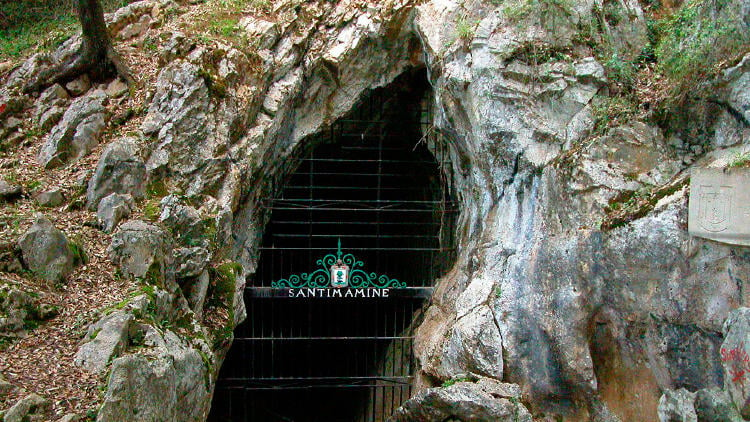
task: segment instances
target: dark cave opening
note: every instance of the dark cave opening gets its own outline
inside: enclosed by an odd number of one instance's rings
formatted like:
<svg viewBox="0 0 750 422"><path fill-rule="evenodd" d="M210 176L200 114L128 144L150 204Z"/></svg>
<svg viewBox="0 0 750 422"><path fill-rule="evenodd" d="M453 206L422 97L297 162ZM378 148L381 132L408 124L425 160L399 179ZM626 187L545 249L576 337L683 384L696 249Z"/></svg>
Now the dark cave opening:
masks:
<svg viewBox="0 0 750 422"><path fill-rule="evenodd" d="M386 88L373 90L346 116L306 143L308 151L299 153L299 165L273 200L265 204L271 215L265 229L257 271L247 279L245 298L248 319L235 329L235 339L219 374L209 421L384 421L410 394L414 370L412 351L412 328L436 279L444 274L455 259L454 224L457 210L450 193L450 161L446 144L430 131L429 88L424 70L407 72ZM328 275L323 256L336 253L340 243L342 254L353 254L352 271L358 264L372 284L370 289L356 289L353 270L349 287L338 289L328 286L312 292L304 289L272 288L273 282L318 269ZM405 284L404 288L374 289L382 275ZM363 296L347 297L342 293L359 291ZM334 290L339 290L343 297L329 297Z"/></svg>

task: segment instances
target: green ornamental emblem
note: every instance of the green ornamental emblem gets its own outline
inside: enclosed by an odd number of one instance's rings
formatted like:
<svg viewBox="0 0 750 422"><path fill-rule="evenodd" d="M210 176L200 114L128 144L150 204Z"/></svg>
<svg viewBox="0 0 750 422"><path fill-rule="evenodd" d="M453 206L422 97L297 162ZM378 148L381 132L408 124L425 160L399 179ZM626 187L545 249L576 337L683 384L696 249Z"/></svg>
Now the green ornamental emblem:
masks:
<svg viewBox="0 0 750 422"><path fill-rule="evenodd" d="M377 288L381 289L392 288L405 288L406 284L390 277L373 272L369 273L363 270L364 263L350 253L344 254L341 248L341 242L339 238L337 252L326 255L316 261L317 269L309 273L294 274L290 276L271 283L271 288L337 288L348 287L356 289L367 288Z"/></svg>

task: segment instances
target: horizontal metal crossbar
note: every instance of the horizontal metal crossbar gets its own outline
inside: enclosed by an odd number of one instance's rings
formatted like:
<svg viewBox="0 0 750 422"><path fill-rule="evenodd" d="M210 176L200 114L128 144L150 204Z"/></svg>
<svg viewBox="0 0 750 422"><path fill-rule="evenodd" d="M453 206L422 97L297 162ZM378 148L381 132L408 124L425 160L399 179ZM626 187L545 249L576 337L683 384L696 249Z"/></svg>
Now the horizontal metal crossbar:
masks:
<svg viewBox="0 0 750 422"><path fill-rule="evenodd" d="M362 199L322 199L300 198L277 198L272 201L278 203L292 203L296 202L309 203L320 203L327 204L331 203L358 204L379 204L383 203L388 204L423 204L427 205L442 204L453 204L453 201L447 201L435 200L431 201L419 200L403 200L381 199L370 200Z"/></svg>
<svg viewBox="0 0 750 422"><path fill-rule="evenodd" d="M368 212L376 211L391 212L423 212L434 213L435 209L416 209L412 208L408 209L400 208L388 208L384 207L370 208L355 208L335 207L313 206L305 206L291 207L289 206L283 207L268 205L264 207L276 210L301 210L324 211L345 211ZM446 213L453 213L458 211L456 210L448 209L443 212Z"/></svg>
<svg viewBox="0 0 750 422"><path fill-rule="evenodd" d="M403 238L410 239L420 238L427 239L439 239L439 236L435 235L395 235L363 234L359 235L355 234L288 234L274 233L272 236L282 238L355 238L394 239L398 238L405 239Z"/></svg>
<svg viewBox="0 0 750 422"><path fill-rule="evenodd" d="M398 248L376 247L350 247L346 250L353 251L389 251L398 252L421 251L451 251L454 249L446 248L428 248L418 247ZM318 247L277 247L270 246L266 247L260 247L259 250L273 250L282 252L285 251L299 250L310 251L330 251L330 248Z"/></svg>
<svg viewBox="0 0 750 422"><path fill-rule="evenodd" d="M407 340L414 339L414 336L354 336L332 337L312 337L308 336L306 337L238 337L233 340L236 341L264 341L268 340L275 341L306 341L315 340L336 341L363 340L367 341L374 340Z"/></svg>
<svg viewBox="0 0 750 422"><path fill-rule="evenodd" d="M363 221L313 221L315 222L307 221L276 220L271 222L275 224L292 225L334 225L338 226L347 225L365 225L370 226L374 225L383 226L413 226L415 223L411 221L405 222L401 221L397 222L389 221L361 222ZM441 226L441 222L437 221L433 221L429 222L420 222L419 226Z"/></svg>
<svg viewBox="0 0 750 422"><path fill-rule="evenodd" d="M265 390L277 390L281 391L286 390L301 390L324 389L330 389L334 388L338 389L347 388L402 388L406 389L411 387L409 382L399 383L394 382L390 384L378 384L374 383L364 384L334 384L312 385L300 385L278 386L227 386L219 389L226 390L262 391Z"/></svg>

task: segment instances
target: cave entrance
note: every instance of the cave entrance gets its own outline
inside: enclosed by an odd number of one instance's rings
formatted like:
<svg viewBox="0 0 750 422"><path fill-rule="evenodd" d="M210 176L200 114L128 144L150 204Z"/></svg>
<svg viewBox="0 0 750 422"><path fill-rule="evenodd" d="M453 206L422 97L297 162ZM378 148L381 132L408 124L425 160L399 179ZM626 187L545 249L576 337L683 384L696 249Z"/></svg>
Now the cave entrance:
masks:
<svg viewBox="0 0 750 422"><path fill-rule="evenodd" d="M403 75L387 88L374 90L346 116L306 143L314 148L298 153L299 164L277 197L266 204L270 212L256 273L248 278L245 297L248 313L246 321L235 329L236 336L218 378L210 421L383 421L409 397L415 368L412 353L413 329L435 280L446 272L455 259L454 224L457 210L450 194L450 166L447 148L429 128L428 85L423 71ZM330 267L340 258L349 267L347 287L331 287Z"/></svg>

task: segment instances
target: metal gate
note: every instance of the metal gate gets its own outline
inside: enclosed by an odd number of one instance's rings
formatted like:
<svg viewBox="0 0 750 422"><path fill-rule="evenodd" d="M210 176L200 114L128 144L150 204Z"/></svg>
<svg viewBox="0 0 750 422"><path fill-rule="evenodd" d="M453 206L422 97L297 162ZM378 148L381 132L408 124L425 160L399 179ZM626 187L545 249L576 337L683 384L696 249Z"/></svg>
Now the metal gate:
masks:
<svg viewBox="0 0 750 422"><path fill-rule="evenodd" d="M248 279L245 297L248 319L234 331L236 336L218 379L210 420L253 421L383 421L410 395L413 375L412 328L432 290L431 283L445 272L454 259L453 230L456 208L449 195L448 156L444 146L431 135L427 125L429 111L424 106L425 78L407 77L386 89L374 90L349 116L334 123L328 132L309 142L317 147L302 159L278 197L268 203L272 217L266 228L257 273ZM348 273L348 286L335 288L331 268L340 264Z"/></svg>

